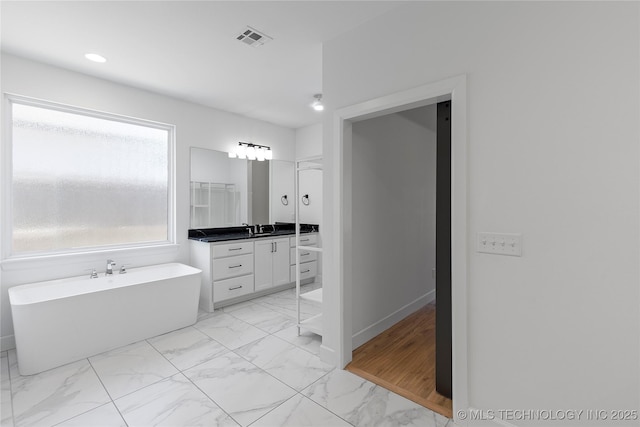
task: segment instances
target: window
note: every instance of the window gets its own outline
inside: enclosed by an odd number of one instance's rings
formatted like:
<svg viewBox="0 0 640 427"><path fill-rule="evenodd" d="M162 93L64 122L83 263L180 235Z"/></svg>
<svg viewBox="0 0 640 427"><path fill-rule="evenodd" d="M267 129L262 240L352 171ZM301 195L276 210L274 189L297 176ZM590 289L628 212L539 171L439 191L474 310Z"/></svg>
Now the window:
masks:
<svg viewBox="0 0 640 427"><path fill-rule="evenodd" d="M24 256L126 247L159 245L172 242L173 200L172 176L173 126L166 125L17 97L9 97L11 158L9 198L10 237L9 252L10 256Z"/></svg>

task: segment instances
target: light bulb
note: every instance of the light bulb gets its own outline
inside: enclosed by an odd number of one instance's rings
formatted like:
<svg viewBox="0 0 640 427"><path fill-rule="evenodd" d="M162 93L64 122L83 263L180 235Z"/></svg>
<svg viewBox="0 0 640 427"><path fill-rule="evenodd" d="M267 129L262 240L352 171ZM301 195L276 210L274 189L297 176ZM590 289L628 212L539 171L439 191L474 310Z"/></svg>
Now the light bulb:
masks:
<svg viewBox="0 0 640 427"><path fill-rule="evenodd" d="M245 159L246 157L246 148L244 145L240 144L237 149L237 157L240 159Z"/></svg>
<svg viewBox="0 0 640 427"><path fill-rule="evenodd" d="M322 111L324 110L324 106L322 102L322 94L318 94L314 95L314 97L316 100L311 104L312 108L316 111Z"/></svg>
<svg viewBox="0 0 640 427"><path fill-rule="evenodd" d="M248 146L246 149L246 155L248 160L255 160L256 158L256 151L254 147L252 146Z"/></svg>

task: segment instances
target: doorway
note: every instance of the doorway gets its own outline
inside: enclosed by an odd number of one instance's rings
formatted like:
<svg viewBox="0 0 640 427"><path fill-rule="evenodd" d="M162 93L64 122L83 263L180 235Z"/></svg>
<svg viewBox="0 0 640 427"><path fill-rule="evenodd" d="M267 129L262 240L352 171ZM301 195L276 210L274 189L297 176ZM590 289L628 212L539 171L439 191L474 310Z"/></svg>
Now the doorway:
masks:
<svg viewBox="0 0 640 427"><path fill-rule="evenodd" d="M353 222L360 220L352 215L352 174L350 169L352 150L352 124L358 121L448 100L452 100L451 165L451 232L452 352L452 392L455 421L457 411L468 408L467 381L467 297L467 170L466 157L467 143L466 120L466 76L459 76L336 110L334 114L332 145L327 150L331 157L329 168L333 168L332 173L324 176L328 202L325 212L330 220L325 228L331 242L332 256L328 258L323 269L324 276L335 285L327 289L327 300L333 299L336 303L327 305L328 318L325 322L325 336L322 342L327 361L333 354L339 367L345 367L352 359L353 349L379 334L424 305L424 301L419 301L418 305L405 307L397 313L392 313L369 327L365 334L359 334L352 322L353 292ZM368 334L369 338L362 341L363 336Z"/></svg>
<svg viewBox="0 0 640 427"><path fill-rule="evenodd" d="M359 219L353 224L352 281L354 345L370 336L369 328L392 312L395 317L408 316L353 351L353 359L346 369L448 417L452 417L451 387L450 222L450 100L352 123L352 216ZM440 274L435 278L436 265Z"/></svg>

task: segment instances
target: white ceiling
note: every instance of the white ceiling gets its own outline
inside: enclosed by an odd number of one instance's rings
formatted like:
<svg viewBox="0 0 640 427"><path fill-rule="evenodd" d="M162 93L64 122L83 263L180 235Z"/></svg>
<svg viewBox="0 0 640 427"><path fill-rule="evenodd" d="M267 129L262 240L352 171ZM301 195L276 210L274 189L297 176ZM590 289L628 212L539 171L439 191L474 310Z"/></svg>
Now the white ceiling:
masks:
<svg viewBox="0 0 640 427"><path fill-rule="evenodd" d="M314 94L322 92L322 43L348 31L398 6L398 2L386 1L79 1L2 1L0 5L1 19L1 46L3 51L65 68L292 128L296 128L319 122L321 115L309 108ZM248 25L271 36L274 40L257 49L234 39ZM91 63L84 58L84 53L99 53L109 60L104 64Z"/></svg>

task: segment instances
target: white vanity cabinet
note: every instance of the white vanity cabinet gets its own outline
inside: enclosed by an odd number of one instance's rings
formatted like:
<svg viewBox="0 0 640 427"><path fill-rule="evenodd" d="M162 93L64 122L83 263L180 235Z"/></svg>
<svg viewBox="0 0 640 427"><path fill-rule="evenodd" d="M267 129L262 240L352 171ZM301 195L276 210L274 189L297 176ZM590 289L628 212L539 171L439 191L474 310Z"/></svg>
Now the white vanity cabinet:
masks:
<svg viewBox="0 0 640 427"><path fill-rule="evenodd" d="M254 241L241 240L232 242L206 243L191 241L191 264L202 270L202 281L200 295L200 307L209 312L213 312L214 304L229 299L249 294L254 292L254 277L253 273L254 263Z"/></svg>
<svg viewBox="0 0 640 427"><path fill-rule="evenodd" d="M255 291L258 291L290 283L290 264L289 241L288 237L278 239L261 239L255 241L255 250L254 265Z"/></svg>
<svg viewBox="0 0 640 427"><path fill-rule="evenodd" d="M191 265L202 270L201 279L200 306L204 311L213 312L215 304L218 307L231 304L291 287L295 279L295 235L291 237L285 236L278 238L265 237L207 243L195 240L189 240L191 253ZM317 254L312 251L301 251L301 280L310 279L317 275ZM300 236L301 245L316 246L318 235L314 233Z"/></svg>

